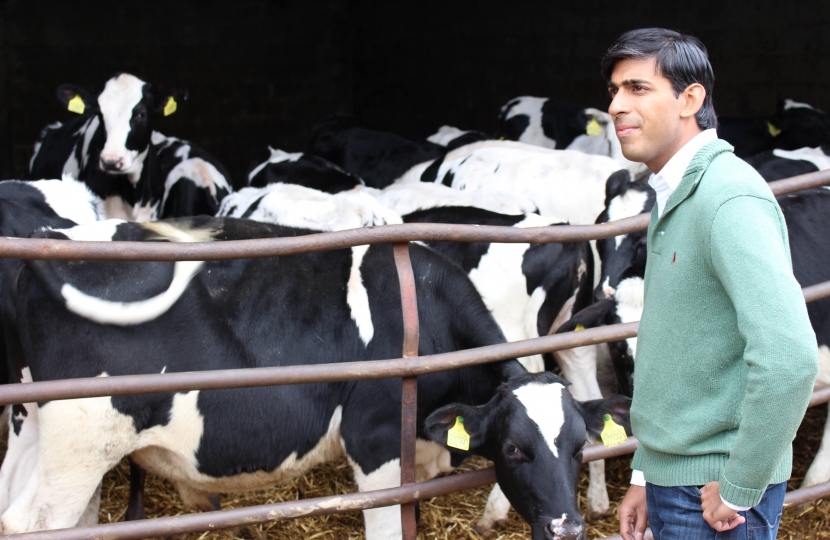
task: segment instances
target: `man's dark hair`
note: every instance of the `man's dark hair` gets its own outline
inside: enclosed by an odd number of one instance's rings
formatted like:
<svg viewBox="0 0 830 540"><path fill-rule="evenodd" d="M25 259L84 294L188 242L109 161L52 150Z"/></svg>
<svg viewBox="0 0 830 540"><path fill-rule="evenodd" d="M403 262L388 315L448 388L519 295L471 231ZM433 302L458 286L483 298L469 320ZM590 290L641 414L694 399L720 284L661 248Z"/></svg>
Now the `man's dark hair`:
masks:
<svg viewBox="0 0 830 540"><path fill-rule="evenodd" d="M697 83L701 84L705 90L706 94L703 104L696 115L697 123L701 129L717 128L717 120L712 97L714 81L714 75L705 47L699 39L671 30L659 28L646 28L626 32L609 48L602 60L601 72L606 81L610 81L613 70L618 61L629 58L642 60L655 59L657 72L670 81L676 96L692 84Z"/></svg>

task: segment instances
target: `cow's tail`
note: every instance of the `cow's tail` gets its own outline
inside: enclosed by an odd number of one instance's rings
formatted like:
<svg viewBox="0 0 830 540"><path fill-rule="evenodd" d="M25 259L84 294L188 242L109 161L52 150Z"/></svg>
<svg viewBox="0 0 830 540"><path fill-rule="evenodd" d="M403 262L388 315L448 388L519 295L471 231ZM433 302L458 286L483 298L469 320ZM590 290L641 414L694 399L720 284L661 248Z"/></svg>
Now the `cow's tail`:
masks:
<svg viewBox="0 0 830 540"><path fill-rule="evenodd" d="M125 302L105 300L85 293L65 281L54 264L49 261L28 260L30 267L55 298L63 303L69 311L94 322L122 326L138 325L154 320L165 313L178 301L191 281L203 267L205 261L177 261L174 266L172 281L166 290L155 296L144 300ZM212 239L212 230L186 230L165 222L151 222L139 224L153 234L148 239L159 239L176 242L188 242L207 241Z"/></svg>

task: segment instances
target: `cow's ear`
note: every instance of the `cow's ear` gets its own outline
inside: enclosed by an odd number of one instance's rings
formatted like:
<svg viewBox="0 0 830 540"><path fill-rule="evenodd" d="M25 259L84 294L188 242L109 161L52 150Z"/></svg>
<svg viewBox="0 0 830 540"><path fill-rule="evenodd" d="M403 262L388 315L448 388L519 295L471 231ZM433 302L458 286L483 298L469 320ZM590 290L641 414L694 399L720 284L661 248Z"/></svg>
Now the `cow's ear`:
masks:
<svg viewBox="0 0 830 540"><path fill-rule="evenodd" d="M164 116L169 116L176 112L180 104L187 100L189 93L185 88L167 87L153 93L153 99L155 112Z"/></svg>
<svg viewBox="0 0 830 540"><path fill-rule="evenodd" d="M617 395L610 398L586 401L577 403L586 425L586 429L589 436L594 440L599 438L605 424L604 417L606 414L610 415L613 421L624 428L628 436L632 435L630 420L630 409L631 399L625 396Z"/></svg>
<svg viewBox="0 0 830 540"><path fill-rule="evenodd" d="M84 114L97 105L96 100L87 90L79 86L71 84L62 84L56 90L56 96L65 109L78 114Z"/></svg>
<svg viewBox="0 0 830 540"><path fill-rule="evenodd" d="M606 181L606 191L605 206L607 208L613 198L624 193L631 181L631 176L628 170L620 170L611 174Z"/></svg>
<svg viewBox="0 0 830 540"><path fill-rule="evenodd" d="M437 409L425 420L425 430L430 439L453 451L468 452L472 453L484 443L489 423L489 404L478 406L471 406L458 403L454 403ZM466 433L469 442L467 448L463 443Z"/></svg>
<svg viewBox="0 0 830 540"><path fill-rule="evenodd" d="M609 324L610 317L616 312L616 301L613 297L595 303L573 315L570 319L561 325L556 332L558 334L567 332L583 330L589 328L594 328Z"/></svg>

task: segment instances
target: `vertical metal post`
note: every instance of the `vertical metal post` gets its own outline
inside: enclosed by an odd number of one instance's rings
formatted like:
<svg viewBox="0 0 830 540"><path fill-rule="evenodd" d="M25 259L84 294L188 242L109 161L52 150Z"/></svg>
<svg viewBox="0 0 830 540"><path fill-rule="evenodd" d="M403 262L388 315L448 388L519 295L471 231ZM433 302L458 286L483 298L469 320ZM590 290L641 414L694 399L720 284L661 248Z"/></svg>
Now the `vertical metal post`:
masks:
<svg viewBox="0 0 830 540"><path fill-rule="evenodd" d="M407 358L418 356L419 334L419 323L414 276L409 255L409 243L395 243L393 250L400 285L404 335L402 357ZM416 480L415 473L415 461L417 418L417 377L403 377L402 381L401 424L401 485L413 484ZM416 524L415 513L416 503L401 505L403 540L416 540Z"/></svg>

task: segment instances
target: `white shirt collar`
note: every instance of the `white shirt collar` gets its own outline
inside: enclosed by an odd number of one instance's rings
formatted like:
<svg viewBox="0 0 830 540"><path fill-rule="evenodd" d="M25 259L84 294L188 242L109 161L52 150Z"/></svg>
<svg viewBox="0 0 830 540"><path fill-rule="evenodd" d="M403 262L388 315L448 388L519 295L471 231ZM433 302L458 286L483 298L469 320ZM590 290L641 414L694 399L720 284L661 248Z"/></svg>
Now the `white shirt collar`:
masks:
<svg viewBox="0 0 830 540"><path fill-rule="evenodd" d="M658 217L661 215L669 198L679 185L687 168L694 156L702 147L718 138L716 129L707 129L698 134L675 153L659 172L650 176L648 183L656 192L656 203L658 207Z"/></svg>

